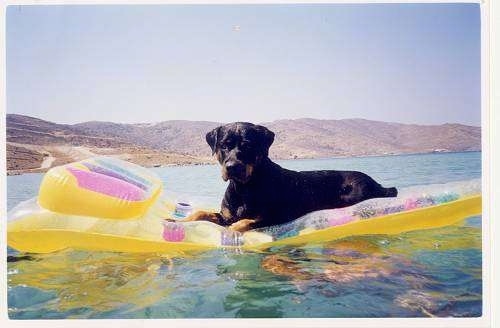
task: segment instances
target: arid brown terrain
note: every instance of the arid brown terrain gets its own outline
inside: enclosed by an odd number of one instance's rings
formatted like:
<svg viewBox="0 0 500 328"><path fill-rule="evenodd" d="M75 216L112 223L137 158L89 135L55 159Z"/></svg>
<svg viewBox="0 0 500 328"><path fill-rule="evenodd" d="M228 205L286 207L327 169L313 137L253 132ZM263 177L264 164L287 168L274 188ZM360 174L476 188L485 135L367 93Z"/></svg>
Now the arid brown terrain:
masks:
<svg viewBox="0 0 500 328"><path fill-rule="evenodd" d="M118 157L145 166L154 166L215 163L205 142L205 133L222 123L201 121L168 121L156 123L128 124L105 122L88 122L72 125L55 123L31 117L14 114L7 114L7 170L9 174L46 171L50 167L98 155L108 155ZM262 124L276 133L270 156L275 159L302 158L316 158L342 156L362 156L438 152L477 151L481 149L481 128L459 124L427 125L401 124L357 119L330 120L306 119L279 120Z"/></svg>

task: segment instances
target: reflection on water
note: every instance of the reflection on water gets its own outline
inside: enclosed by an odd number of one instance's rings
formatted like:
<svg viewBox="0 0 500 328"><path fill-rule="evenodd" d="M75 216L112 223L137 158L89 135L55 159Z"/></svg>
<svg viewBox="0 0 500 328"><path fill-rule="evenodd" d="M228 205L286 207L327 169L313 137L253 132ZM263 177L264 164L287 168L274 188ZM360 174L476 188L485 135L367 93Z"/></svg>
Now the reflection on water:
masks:
<svg viewBox="0 0 500 328"><path fill-rule="evenodd" d="M365 236L345 239L321 245L311 245L301 248L277 248L261 253L216 250L170 258L157 254L125 254L75 251L69 250L48 255L22 254L8 248L8 297L9 317L14 319L45 318L199 318L234 317L415 317L480 316L482 311L481 217L467 219L465 224L392 236ZM480 176L480 153L467 153L305 161L285 161L285 166L295 169L356 169L367 172L387 185L401 186L436 183L476 178ZM213 205L220 201L225 185L221 182L217 166L157 168L168 190L191 195L204 195L206 203ZM41 175L8 176L8 208L35 195Z"/></svg>
<svg viewBox="0 0 500 328"><path fill-rule="evenodd" d="M180 258L168 258L155 254L143 255L68 251L47 255L36 255L9 263L9 314L11 318L106 318L229 317L350 317L479 316L481 312L481 274L480 229L476 226L464 225L411 233L398 236L369 236L346 239L320 246L275 249L265 253L239 253L232 251L217 250Z"/></svg>

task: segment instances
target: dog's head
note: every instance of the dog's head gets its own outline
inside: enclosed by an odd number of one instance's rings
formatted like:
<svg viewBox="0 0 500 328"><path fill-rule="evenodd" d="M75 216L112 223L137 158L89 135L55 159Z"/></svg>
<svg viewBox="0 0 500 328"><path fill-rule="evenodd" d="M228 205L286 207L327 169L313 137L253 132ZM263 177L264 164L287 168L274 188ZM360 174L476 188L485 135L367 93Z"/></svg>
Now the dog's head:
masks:
<svg viewBox="0 0 500 328"><path fill-rule="evenodd" d="M216 154L217 159L222 166L222 177L224 181L233 180L241 183L245 183L249 181L255 169L268 155L268 150L274 140L274 133L263 126L253 124L244 122L237 122L218 127L206 134L206 139L212 150L212 154Z"/></svg>

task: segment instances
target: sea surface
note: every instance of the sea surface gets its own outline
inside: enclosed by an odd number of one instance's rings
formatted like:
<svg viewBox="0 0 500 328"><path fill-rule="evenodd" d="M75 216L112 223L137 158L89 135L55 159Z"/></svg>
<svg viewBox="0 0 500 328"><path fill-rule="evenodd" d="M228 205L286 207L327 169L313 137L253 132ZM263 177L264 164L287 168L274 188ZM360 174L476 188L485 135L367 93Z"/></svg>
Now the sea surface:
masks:
<svg viewBox="0 0 500 328"><path fill-rule="evenodd" d="M459 225L392 236L385 235L352 237L325 244L277 248L261 253L219 250L173 258L158 254L126 254L67 250L47 255L21 254L8 247L8 311L10 319L102 318L224 318L245 317L249 318L304 317L474 317L482 315L482 278L481 217L472 217ZM481 177L481 152L390 156L278 161L284 167L296 170L332 169L364 171L385 186L405 187L474 179ZM218 207L226 186L220 177L220 167L211 165L156 168L152 170L163 179L167 192L183 199ZM42 174L25 174L7 177L7 205L9 210L20 202L36 196Z"/></svg>

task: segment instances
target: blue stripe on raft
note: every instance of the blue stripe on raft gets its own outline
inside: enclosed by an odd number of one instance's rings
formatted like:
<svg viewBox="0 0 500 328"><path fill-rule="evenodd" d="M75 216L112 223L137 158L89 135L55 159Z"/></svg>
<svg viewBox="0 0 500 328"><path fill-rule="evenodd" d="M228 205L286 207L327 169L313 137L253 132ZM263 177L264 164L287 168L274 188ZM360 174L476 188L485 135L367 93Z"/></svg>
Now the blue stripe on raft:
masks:
<svg viewBox="0 0 500 328"><path fill-rule="evenodd" d="M101 166L94 165L90 163L85 163L84 161L83 165L85 165L90 171L108 176L116 178L134 185L146 191L149 187L145 185L128 177L121 174L113 170L108 169Z"/></svg>
<svg viewBox="0 0 500 328"><path fill-rule="evenodd" d="M131 171L117 165L113 164L106 160L98 159L94 159L98 164L103 166L114 171L119 172L124 175L149 187L153 184L152 183L146 179L135 174L131 172Z"/></svg>

